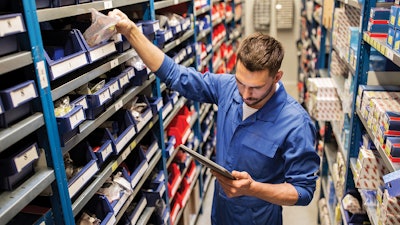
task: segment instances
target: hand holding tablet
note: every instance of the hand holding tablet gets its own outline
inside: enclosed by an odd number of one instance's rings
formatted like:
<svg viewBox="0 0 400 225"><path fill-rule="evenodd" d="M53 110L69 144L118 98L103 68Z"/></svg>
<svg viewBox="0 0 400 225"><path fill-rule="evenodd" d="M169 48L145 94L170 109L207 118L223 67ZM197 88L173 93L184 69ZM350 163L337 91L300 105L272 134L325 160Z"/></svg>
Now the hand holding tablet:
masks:
<svg viewBox="0 0 400 225"><path fill-rule="evenodd" d="M192 156L198 161L205 166L211 169L212 170L217 172L226 177L230 179L235 180L236 178L232 176L232 174L226 169L220 165L207 158L195 151L182 144L179 147L183 150L188 153Z"/></svg>

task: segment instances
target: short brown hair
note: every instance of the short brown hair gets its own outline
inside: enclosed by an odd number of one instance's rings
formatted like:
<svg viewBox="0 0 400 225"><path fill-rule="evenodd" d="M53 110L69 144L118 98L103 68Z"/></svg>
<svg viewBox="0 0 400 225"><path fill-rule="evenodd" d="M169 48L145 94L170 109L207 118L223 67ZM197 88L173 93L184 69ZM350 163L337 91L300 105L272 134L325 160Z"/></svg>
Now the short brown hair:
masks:
<svg viewBox="0 0 400 225"><path fill-rule="evenodd" d="M237 61L240 61L248 70L253 72L268 69L271 76L275 76L275 74L279 71L284 55L284 51L281 43L272 37L268 35L260 33L255 33L245 38L241 43L238 52Z"/></svg>

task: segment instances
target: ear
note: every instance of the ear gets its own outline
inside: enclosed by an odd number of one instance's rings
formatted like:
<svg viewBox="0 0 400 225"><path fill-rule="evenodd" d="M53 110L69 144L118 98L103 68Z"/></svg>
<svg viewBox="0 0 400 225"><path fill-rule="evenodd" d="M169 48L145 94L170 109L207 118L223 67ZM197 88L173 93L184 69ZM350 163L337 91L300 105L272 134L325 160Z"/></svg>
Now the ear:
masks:
<svg viewBox="0 0 400 225"><path fill-rule="evenodd" d="M283 75L283 70L282 72L281 70L277 72L274 78L274 82L276 83L279 82L279 79L280 81Z"/></svg>

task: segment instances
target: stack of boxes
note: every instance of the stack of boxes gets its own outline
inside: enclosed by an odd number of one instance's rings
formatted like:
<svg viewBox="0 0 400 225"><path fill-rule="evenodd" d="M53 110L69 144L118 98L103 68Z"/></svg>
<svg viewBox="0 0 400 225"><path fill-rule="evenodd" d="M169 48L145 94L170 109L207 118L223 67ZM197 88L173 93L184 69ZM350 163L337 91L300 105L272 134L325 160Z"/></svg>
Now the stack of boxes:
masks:
<svg viewBox="0 0 400 225"><path fill-rule="evenodd" d="M392 5L390 9L389 22L388 34L386 44L391 48L396 51L399 51L400 45L400 29L399 31L400 25L399 20L400 6L396 5Z"/></svg>
<svg viewBox="0 0 400 225"><path fill-rule="evenodd" d="M375 145L381 147L392 161L398 161L400 156L400 152L397 146L400 142L400 126L397 125L400 118L400 86L383 86L361 85L360 84L356 101L356 107L360 110L362 118L367 121L368 128L372 130L373 137Z"/></svg>
<svg viewBox="0 0 400 225"><path fill-rule="evenodd" d="M386 8L371 8L369 21L368 22L367 33L372 37L387 37L388 35L389 23L389 19L391 12L391 10Z"/></svg>
<svg viewBox="0 0 400 225"><path fill-rule="evenodd" d="M382 190L378 189L376 197L377 197L377 217L380 225L393 225L400 224L400 199L397 197L391 197L386 189Z"/></svg>
<svg viewBox="0 0 400 225"><path fill-rule="evenodd" d="M317 120L324 121L333 121L342 120L342 116L341 103L338 96L334 83L331 78L309 78L307 81L307 86L309 93L307 101L307 108L310 115Z"/></svg>

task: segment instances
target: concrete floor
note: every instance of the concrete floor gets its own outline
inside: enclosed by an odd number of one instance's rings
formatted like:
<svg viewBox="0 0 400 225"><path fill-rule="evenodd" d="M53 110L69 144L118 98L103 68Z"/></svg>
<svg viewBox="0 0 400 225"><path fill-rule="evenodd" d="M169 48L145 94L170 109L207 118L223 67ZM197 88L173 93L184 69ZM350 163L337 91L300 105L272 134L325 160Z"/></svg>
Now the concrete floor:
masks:
<svg viewBox="0 0 400 225"><path fill-rule="evenodd" d="M317 202L319 198L319 187L315 193L313 201L307 206L288 206L283 208L283 225L294 225L292 224L301 225L318 225L318 215ZM211 224L210 220L210 216L212 203L212 194L214 190L214 182L212 182L207 192L205 197L205 201L203 207L203 214L199 215L196 225L209 225Z"/></svg>

